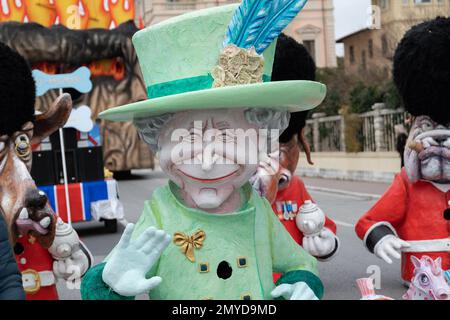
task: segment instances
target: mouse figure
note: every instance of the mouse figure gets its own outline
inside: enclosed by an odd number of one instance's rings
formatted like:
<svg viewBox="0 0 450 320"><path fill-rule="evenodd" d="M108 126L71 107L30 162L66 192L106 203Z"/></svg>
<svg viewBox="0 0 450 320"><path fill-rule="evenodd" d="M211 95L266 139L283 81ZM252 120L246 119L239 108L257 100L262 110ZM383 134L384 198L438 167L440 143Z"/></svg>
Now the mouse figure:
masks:
<svg viewBox="0 0 450 320"><path fill-rule="evenodd" d="M406 284L413 278L415 266L411 256L421 259L425 255L434 261L439 258L444 270L450 269L450 114L448 106L450 99L450 60L441 58L450 56L450 18L440 17L415 26L405 34L396 51L394 58L394 81L403 100L406 109L412 116L412 124L404 154L404 168L395 177L390 187L376 204L360 218L356 226L356 233L363 241L369 251L390 264L396 259L401 259L401 277Z"/></svg>
<svg viewBox="0 0 450 320"><path fill-rule="evenodd" d="M277 38L281 32L305 5L307 1L277 1L245 0L239 5L234 4L192 12L149 27L138 32L133 39L148 88L149 100L108 110L99 115L103 119L116 121L133 120L143 140L159 153L160 166L169 177L169 183L153 192L151 199L145 203L143 213L136 224L127 226L120 241L104 262L89 270L82 282L81 290L83 299L132 299L139 294L148 294L151 299L179 299L266 300L270 299L315 300L322 298L324 288L317 271L317 261L293 240L273 212L270 204L255 192L248 181L257 169L260 158L270 148L269 137L277 137L288 126L290 113L312 109L322 102L327 88L318 82L306 81L270 82ZM275 285L272 276L273 271L284 273Z"/></svg>

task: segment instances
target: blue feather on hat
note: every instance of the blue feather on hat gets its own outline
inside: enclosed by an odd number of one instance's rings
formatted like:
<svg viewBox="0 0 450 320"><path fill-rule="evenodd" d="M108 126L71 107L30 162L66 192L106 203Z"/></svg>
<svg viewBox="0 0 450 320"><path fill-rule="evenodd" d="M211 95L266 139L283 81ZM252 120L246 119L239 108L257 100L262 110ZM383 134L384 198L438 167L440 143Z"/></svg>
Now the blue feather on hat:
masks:
<svg viewBox="0 0 450 320"><path fill-rule="evenodd" d="M229 26L223 45L225 47L232 44L245 49L253 47L259 55L276 39L287 26L299 13L304 7L308 0L243 0L241 4L236 11Z"/></svg>

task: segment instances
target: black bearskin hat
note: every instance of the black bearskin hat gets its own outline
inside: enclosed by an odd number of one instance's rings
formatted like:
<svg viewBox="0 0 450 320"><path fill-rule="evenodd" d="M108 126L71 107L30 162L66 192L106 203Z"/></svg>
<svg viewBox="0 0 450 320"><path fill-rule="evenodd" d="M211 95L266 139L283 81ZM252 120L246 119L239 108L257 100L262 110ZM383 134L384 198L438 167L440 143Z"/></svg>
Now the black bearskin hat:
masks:
<svg viewBox="0 0 450 320"><path fill-rule="evenodd" d="M4 44L0 42L0 135L9 134L19 130L25 122L33 121L35 109L35 84L28 64L23 57Z"/></svg>
<svg viewBox="0 0 450 320"><path fill-rule="evenodd" d="M292 38L283 34L282 33L278 39L272 74L272 81L306 80L315 81L316 66L314 60L304 46ZM292 113L289 125L280 137L280 142L285 143L291 140L293 136L299 134L300 130L305 126L308 111Z"/></svg>
<svg viewBox="0 0 450 320"><path fill-rule="evenodd" d="M397 48L394 58L394 64L393 73L395 83L403 99L405 107L413 116L429 115L433 120L444 125L450 123L450 18L437 17L436 19L419 24L407 32Z"/></svg>

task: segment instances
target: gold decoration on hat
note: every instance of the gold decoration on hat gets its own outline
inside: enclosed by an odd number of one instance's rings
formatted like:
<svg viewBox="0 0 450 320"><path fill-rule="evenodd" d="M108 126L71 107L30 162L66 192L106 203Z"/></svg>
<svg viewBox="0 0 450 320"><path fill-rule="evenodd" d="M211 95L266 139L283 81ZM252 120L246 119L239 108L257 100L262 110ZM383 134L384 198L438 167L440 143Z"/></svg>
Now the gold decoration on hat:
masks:
<svg viewBox="0 0 450 320"><path fill-rule="evenodd" d="M221 52L219 59L219 63L212 71L212 76L214 80L213 86L214 88L237 85L241 85L259 83L263 82L264 60L262 55L257 54L254 48L246 49L240 48L234 45L229 45Z"/></svg>

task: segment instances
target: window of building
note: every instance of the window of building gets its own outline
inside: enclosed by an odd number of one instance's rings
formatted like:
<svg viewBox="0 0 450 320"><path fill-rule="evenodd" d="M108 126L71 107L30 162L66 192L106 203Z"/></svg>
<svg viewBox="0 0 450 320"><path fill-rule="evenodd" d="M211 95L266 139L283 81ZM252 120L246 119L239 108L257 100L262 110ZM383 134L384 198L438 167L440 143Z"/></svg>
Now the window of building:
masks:
<svg viewBox="0 0 450 320"><path fill-rule="evenodd" d="M307 50L314 60L315 61L316 61L315 44L315 40L305 40L304 39L303 44Z"/></svg>
<svg viewBox="0 0 450 320"><path fill-rule="evenodd" d="M380 0L380 6L382 10L383 8L383 10L388 8L389 6L389 0Z"/></svg>
<svg viewBox="0 0 450 320"><path fill-rule="evenodd" d="M371 39L369 39L368 44L368 48L369 58L373 58L374 54L373 49L373 40Z"/></svg>
<svg viewBox="0 0 450 320"><path fill-rule="evenodd" d="M428 4L432 2L432 0L414 0L414 3L417 4Z"/></svg>
<svg viewBox="0 0 450 320"><path fill-rule="evenodd" d="M355 55L354 48L355 47L351 46L349 48L349 59L351 64L354 64L355 62Z"/></svg>
<svg viewBox="0 0 450 320"><path fill-rule="evenodd" d="M367 65L366 52L364 49L361 54L361 65L363 70L366 70L367 69Z"/></svg>
<svg viewBox="0 0 450 320"><path fill-rule="evenodd" d="M386 35L383 35L381 39L382 45L382 52L383 56L387 56L388 54L388 43Z"/></svg>

